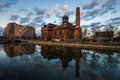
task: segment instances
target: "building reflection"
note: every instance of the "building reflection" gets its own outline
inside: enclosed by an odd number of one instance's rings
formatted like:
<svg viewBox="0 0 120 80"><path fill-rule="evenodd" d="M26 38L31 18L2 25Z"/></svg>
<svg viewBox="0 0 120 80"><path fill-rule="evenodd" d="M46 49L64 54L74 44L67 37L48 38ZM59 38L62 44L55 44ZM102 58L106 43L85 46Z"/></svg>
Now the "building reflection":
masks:
<svg viewBox="0 0 120 80"><path fill-rule="evenodd" d="M75 77L79 77L79 71L80 65L79 64L79 60L81 56L81 49L80 48L68 47L61 47L47 46L41 46L41 55L45 57L43 58L47 58L48 60L55 59L59 58L61 60L62 64L62 66L64 69L68 67L68 63L71 61L72 61L73 58L75 61L76 71L75 75L77 76Z"/></svg>
<svg viewBox="0 0 120 80"><path fill-rule="evenodd" d="M101 69L105 68L107 72L107 69L114 68L116 68L118 66L119 60L119 56L117 59L118 54L115 54L114 52L107 50L108 51L104 50L105 51L101 50L91 50L83 49L72 47L64 47L48 46L41 46L41 55L46 59L50 60L54 59L58 59L59 58L61 60L62 66L64 69L70 66L67 64L74 59L75 61L75 76L78 77L80 76L80 72L89 76L92 74L90 71L94 72L95 70L98 71ZM81 65L83 67L81 69ZM83 65L84 64L85 65L87 66L84 66ZM95 75L97 75L96 73Z"/></svg>
<svg viewBox="0 0 120 80"><path fill-rule="evenodd" d="M24 55L33 54L35 51L35 45L30 45L16 44L5 44L3 45L4 51L5 51L7 56L12 57Z"/></svg>
<svg viewBox="0 0 120 80"><path fill-rule="evenodd" d="M106 80L111 80L108 78L112 75L113 77L117 75L116 71L120 70L120 52L116 52L99 50L91 50L72 47L67 47L49 46L43 45L38 47L36 47L40 49L40 52L37 53L39 54L35 54L30 56L30 59L32 60L26 60L27 59L26 56L19 58L19 60L26 58L25 61L33 61L32 65L36 64L37 68L38 66L37 70L42 69L42 67L40 68L40 64L41 66L42 65L45 63L45 66L43 66L44 67L49 66L51 69L51 67L48 63L47 64L45 59L51 60L56 59L57 59L61 60L61 64L62 68L65 69L72 71L70 72L72 73L74 66L70 67L71 66L71 62L70 64L68 63L74 60L75 62L75 74L76 78L84 78L82 79L86 80L86 78L92 80L97 80L101 79L101 80L105 79ZM27 55L31 54L35 52L35 45L24 45L20 44L14 45L4 44L6 45L3 45L5 53L6 51L7 56L12 57L18 56ZM54 67L53 66L55 65L52 66L54 69L56 66ZM60 65L56 65L59 66L61 66ZM41 54L40 56L39 53ZM28 66L27 68L29 68ZM114 72L114 76L113 74ZM107 76L109 77L106 77Z"/></svg>

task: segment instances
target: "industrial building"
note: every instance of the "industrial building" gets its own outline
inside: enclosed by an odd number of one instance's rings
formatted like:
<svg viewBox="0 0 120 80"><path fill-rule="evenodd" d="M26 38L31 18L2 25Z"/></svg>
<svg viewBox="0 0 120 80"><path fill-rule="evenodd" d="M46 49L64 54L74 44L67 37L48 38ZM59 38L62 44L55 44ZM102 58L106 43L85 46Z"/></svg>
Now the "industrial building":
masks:
<svg viewBox="0 0 120 80"><path fill-rule="evenodd" d="M77 40L81 40L82 36L82 33L80 25L80 9L78 6L76 9L76 25L72 25L74 24L69 23L69 17L66 15L65 14L62 18L62 24L61 25L57 25L50 23L49 24L44 26L41 31L41 34L42 40L49 40L60 41L64 41Z"/></svg>
<svg viewBox="0 0 120 80"><path fill-rule="evenodd" d="M3 35L8 41L12 41L15 40L13 41L24 39L34 39L35 37L35 29L34 28L29 26L19 25L15 23L11 23L7 24L7 25L4 30Z"/></svg>

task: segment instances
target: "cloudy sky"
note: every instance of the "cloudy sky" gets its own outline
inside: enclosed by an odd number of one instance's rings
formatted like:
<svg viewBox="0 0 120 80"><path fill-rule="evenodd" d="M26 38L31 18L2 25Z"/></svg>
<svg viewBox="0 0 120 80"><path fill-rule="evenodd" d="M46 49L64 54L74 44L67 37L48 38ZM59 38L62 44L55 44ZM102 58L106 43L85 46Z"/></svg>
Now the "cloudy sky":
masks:
<svg viewBox="0 0 120 80"><path fill-rule="evenodd" d="M61 22L61 17L66 14L67 15L69 16L69 21L74 24L75 22L75 9L76 7L80 7L81 11L81 25L94 25L105 24L109 24L120 23L120 0L0 0L0 27L4 27L10 22L15 22L19 24L25 25L29 25L34 27L37 28L38 28L44 25L45 24L49 23L60 24Z"/></svg>

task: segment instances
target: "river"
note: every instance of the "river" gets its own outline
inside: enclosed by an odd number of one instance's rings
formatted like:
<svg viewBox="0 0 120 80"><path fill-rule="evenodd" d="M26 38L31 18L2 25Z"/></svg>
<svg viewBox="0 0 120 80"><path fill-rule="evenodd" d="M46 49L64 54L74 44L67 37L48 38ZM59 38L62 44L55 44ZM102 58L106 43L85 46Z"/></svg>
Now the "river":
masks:
<svg viewBox="0 0 120 80"><path fill-rule="evenodd" d="M5 45L0 45L0 80L120 80L120 52L116 51L98 50L83 49L76 47L67 47L39 45L11 44L3 44Z"/></svg>

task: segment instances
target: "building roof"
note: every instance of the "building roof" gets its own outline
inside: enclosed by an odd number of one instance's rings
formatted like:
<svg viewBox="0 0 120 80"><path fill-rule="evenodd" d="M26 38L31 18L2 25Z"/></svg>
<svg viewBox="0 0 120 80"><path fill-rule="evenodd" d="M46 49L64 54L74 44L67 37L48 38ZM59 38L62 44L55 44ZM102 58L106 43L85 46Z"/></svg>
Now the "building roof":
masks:
<svg viewBox="0 0 120 80"><path fill-rule="evenodd" d="M49 23L47 26L48 28L52 28L56 26L55 24Z"/></svg>

